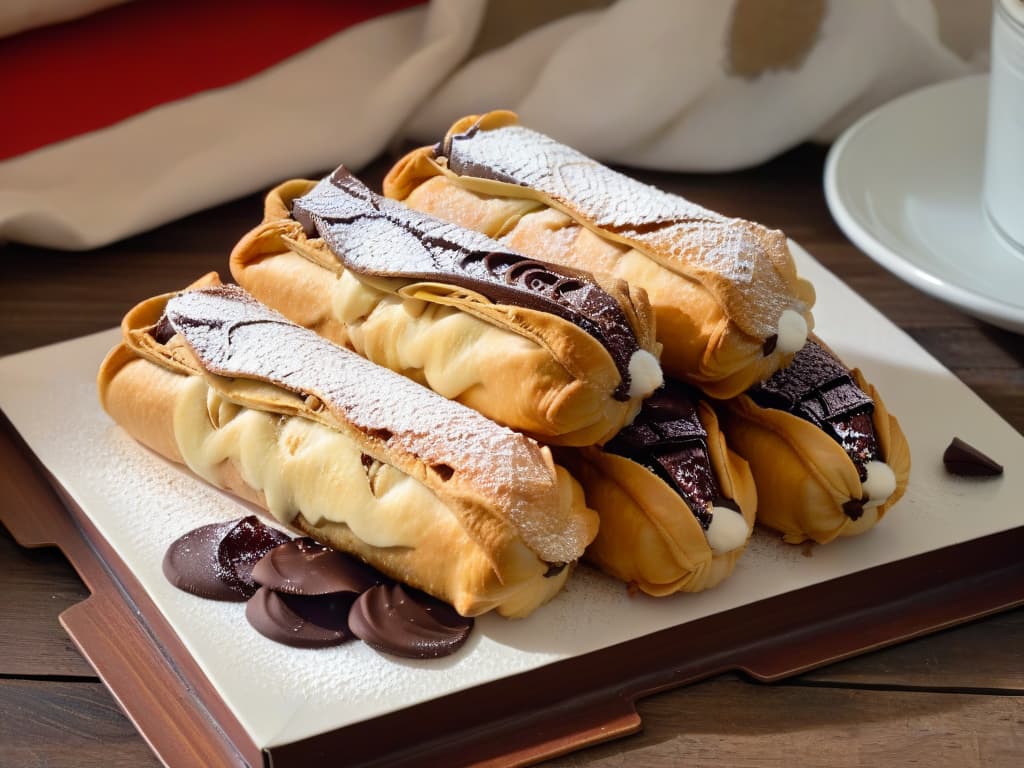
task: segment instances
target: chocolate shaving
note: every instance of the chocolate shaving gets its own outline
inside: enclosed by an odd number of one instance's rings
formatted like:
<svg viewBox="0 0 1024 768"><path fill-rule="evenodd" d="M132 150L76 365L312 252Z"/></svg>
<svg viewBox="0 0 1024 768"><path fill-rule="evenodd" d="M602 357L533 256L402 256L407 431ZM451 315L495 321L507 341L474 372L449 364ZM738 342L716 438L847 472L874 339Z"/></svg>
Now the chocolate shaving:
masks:
<svg viewBox="0 0 1024 768"><path fill-rule="evenodd" d="M162 344L167 344L174 336L176 332L166 316L162 315L158 323L151 328L149 332L156 342Z"/></svg>
<svg viewBox="0 0 1024 768"><path fill-rule="evenodd" d="M309 596L330 595L345 592L356 595L381 582L381 577L370 567L350 556L321 544L310 538L302 537L280 545L268 552L255 566L252 572L253 579L259 584L280 593Z"/></svg>
<svg viewBox="0 0 1024 768"><path fill-rule="evenodd" d="M230 522L202 526L188 532L173 542L166 552L162 564L164 575L174 586L198 596L210 599L242 602L255 593L258 587L252 579L252 571L256 562L276 546L289 540L288 536L277 530L264 525L254 515Z"/></svg>
<svg viewBox="0 0 1024 768"><path fill-rule="evenodd" d="M954 437L952 441L943 454L943 462L947 471L953 475L980 477L1003 475L1003 466L973 446L967 443L958 437Z"/></svg>
<svg viewBox="0 0 1024 768"><path fill-rule="evenodd" d="M354 637L348 628L347 620L351 606L357 596L351 593L339 593L331 595L310 596L279 593L262 586L246 604L246 617L251 626L267 638L289 646L307 648L321 648L339 644Z"/></svg>
<svg viewBox="0 0 1024 768"><path fill-rule="evenodd" d="M864 500L850 499L841 506L844 513L850 520L855 521L862 517L864 510Z"/></svg>

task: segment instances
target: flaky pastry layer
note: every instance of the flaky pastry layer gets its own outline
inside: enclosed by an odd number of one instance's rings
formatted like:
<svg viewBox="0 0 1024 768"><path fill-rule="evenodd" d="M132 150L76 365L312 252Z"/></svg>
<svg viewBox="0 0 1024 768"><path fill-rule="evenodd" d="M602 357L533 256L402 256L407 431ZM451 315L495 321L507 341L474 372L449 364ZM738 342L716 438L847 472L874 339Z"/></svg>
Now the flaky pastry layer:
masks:
<svg viewBox="0 0 1024 768"><path fill-rule="evenodd" d="M498 474L481 482L467 476L474 462L459 461L459 452L499 450L495 444L458 444L442 466L414 454L417 437L407 443L403 424L394 423L390 437L375 429L360 428L360 411L339 412L329 393L303 395L260 380L227 377L210 372L195 349L179 332L161 344L152 333L170 295L143 302L125 317L125 340L108 355L97 376L101 402L110 415L136 439L173 461L184 463L200 477L268 510L280 521L327 544L358 555L382 572L450 602L461 614L474 615L493 609L507 616L524 616L556 594L572 569L572 561L553 562L534 547L548 547L548 534L533 532L542 544L530 546L530 520L509 521L506 494L525 493L519 513L535 516L537 531L566 520L565 541L552 545L579 553L596 532L597 516L586 508L580 486L536 444L511 451L508 466L493 462L488 471ZM462 408L340 349L348 357L426 395L424 409ZM364 383L371 394L395 385L369 377ZM243 349L238 353L251 359L253 350ZM501 497L482 495L492 487Z"/></svg>
<svg viewBox="0 0 1024 768"><path fill-rule="evenodd" d="M758 491L758 522L781 533L787 542L798 543L807 540L826 543L838 537L860 534L875 526L903 495L908 483L911 465L909 445L897 419L889 413L879 394L858 369L851 369L853 380L874 402L872 421L883 460L895 475L895 490L880 504L859 509L857 517L851 517L843 507L866 497L856 466L839 443L812 423L784 411L758 406L747 394L719 404L718 413L730 446L749 462Z"/></svg>
<svg viewBox="0 0 1024 768"><path fill-rule="evenodd" d="M594 337L562 318L533 309L493 303L475 293L439 283L407 283L361 277L346 269L320 238L308 237L289 212L293 200L311 191L316 182L296 180L278 186L267 195L263 223L246 235L233 250L230 261L233 278L253 295L295 321L385 367L410 378L503 424L550 444L585 445L605 442L636 415L643 396L619 400L613 396L622 379L610 354ZM654 318L644 293L617 282L604 281L601 287L616 297L631 321L641 347L656 357L660 349L654 339Z"/></svg>
<svg viewBox="0 0 1024 768"><path fill-rule="evenodd" d="M575 450L565 449L558 452L559 461L566 465L583 486L588 503L598 512L601 521L598 535L586 551L585 558L605 572L651 595L662 596L679 592L698 592L715 586L730 575L745 548L745 543L727 552L713 552L705 532L683 497L652 470L628 458L593 447ZM714 412L705 402L697 403L698 416L708 434L708 453L715 478L724 497L735 502L747 525L747 539L753 530L758 500L754 481L747 463L728 448Z"/></svg>
<svg viewBox="0 0 1024 768"><path fill-rule="evenodd" d="M441 145L412 150L391 169L384 182L384 193L416 209L478 230L536 258L616 277L646 290L657 319L657 339L663 344L662 363L667 375L688 381L718 399L735 396L781 367L799 346L812 326L813 286L798 276L784 234L741 219L729 219L616 173L543 136L519 127L513 113L500 111L457 120ZM456 171L449 158L439 154L457 137L468 158Z"/></svg>

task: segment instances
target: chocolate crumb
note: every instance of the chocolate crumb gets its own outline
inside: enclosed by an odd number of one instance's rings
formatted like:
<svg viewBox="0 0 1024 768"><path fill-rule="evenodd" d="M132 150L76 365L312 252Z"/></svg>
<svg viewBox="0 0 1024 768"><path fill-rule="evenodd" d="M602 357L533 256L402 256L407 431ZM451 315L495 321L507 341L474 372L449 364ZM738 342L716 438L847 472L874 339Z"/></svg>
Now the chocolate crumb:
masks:
<svg viewBox="0 0 1024 768"><path fill-rule="evenodd" d="M857 521L863 514L863 506L865 499L851 499L843 504L842 507L844 513L850 520Z"/></svg>
<svg viewBox="0 0 1024 768"><path fill-rule="evenodd" d="M943 462L947 471L953 475L974 477L997 476L1003 474L1003 466L958 437L954 437L952 441L943 454Z"/></svg>

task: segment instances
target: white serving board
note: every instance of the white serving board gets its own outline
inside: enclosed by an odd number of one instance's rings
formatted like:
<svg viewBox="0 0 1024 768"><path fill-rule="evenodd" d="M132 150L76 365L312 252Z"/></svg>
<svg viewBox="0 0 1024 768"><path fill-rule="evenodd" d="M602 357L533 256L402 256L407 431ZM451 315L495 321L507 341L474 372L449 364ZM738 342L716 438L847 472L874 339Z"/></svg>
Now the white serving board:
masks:
<svg viewBox="0 0 1024 768"><path fill-rule="evenodd" d="M922 348L793 243L800 270L817 288L816 330L847 363L861 368L899 419L911 445L914 466L906 496L875 529L862 536L815 548L811 558L767 532L757 531L731 578L710 592L657 599L628 595L624 585L581 566L560 595L525 620L512 621L489 615L480 618L467 646L454 656L433 661L408 661L380 655L358 641L331 649L301 650L278 645L257 634L246 622L243 604L223 604L194 597L172 587L162 575L161 562L166 547L179 535L199 525L249 514L251 509L135 443L100 409L93 381L101 359L120 337L116 329L0 359L0 407L36 455L78 504L141 583L257 747L278 746L720 612L868 568L1024 525L1024 438ZM944 472L940 456L954 435L967 440L1006 465L1003 477L980 480L951 477Z"/></svg>

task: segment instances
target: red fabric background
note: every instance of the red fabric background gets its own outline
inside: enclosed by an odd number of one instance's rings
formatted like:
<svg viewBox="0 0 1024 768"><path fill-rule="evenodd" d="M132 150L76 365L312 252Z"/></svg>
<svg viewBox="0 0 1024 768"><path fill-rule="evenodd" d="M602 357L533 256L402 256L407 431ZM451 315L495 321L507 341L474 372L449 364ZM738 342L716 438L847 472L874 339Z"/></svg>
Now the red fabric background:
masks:
<svg viewBox="0 0 1024 768"><path fill-rule="evenodd" d="M425 2L419 0L137 0L67 22L35 29L0 40L0 101L4 115L0 136L0 160L113 124L152 107L207 90L236 83L360 22Z"/></svg>

